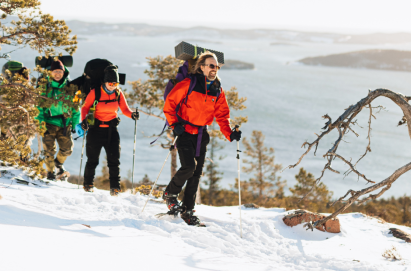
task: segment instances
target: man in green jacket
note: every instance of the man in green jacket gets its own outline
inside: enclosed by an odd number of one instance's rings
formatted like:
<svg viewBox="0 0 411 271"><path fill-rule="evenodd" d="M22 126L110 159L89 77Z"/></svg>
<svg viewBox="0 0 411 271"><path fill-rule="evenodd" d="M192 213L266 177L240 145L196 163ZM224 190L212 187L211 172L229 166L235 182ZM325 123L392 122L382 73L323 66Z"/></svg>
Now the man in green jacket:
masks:
<svg viewBox="0 0 411 271"><path fill-rule="evenodd" d="M71 108L59 101L57 105L53 104L50 108L46 108L38 107L39 115L35 118L41 122L39 123L45 122L47 130L44 134L43 139L43 145L46 155L45 164L46 162L47 175L47 179L52 180L60 179L61 180L66 180L69 176L69 172L65 170L63 164L67 158L67 157L71 155L73 150L73 140L71 134L71 127L75 127L80 122L80 113L79 108ZM67 85L69 72L60 60L52 62L51 67L50 67L52 78L48 78L47 89L42 95L56 100L60 99L62 95L66 96L66 100L75 98L66 94L64 88ZM56 158L53 157L56 153L56 139L59 146L59 151ZM57 169L57 173L55 172L55 168ZM69 117L66 118L64 114Z"/></svg>

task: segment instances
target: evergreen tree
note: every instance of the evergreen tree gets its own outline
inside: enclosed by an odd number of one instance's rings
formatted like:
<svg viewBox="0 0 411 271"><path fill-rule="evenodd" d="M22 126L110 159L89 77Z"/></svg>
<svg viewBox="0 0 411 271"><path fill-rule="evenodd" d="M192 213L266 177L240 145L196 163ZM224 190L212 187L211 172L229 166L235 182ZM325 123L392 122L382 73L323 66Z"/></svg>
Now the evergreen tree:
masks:
<svg viewBox="0 0 411 271"><path fill-rule="evenodd" d="M291 192L294 199L294 204L300 208L307 208L313 210L322 211L325 207L331 200L333 193L329 191L326 185L322 183L316 185L316 180L313 175L302 168L300 168L299 173L295 177L298 183L292 188L288 188ZM314 190L309 194L307 194L312 188L315 184ZM307 195L303 200L301 201L299 200Z"/></svg>
<svg viewBox="0 0 411 271"><path fill-rule="evenodd" d="M0 76L1 83L0 88L0 126L7 137L0 141L0 160L15 165L30 167L32 170L31 174L36 175L42 172L42 162L40 157L31 154L31 140L36 133L45 133L45 126L40 127L40 123L34 119L39 113L35 106L50 107L54 101L41 96L41 90L36 87L35 77L29 82L24 76L17 74L13 76L8 69L6 72L9 78ZM13 51L1 54L0 58L9 59L12 52L16 50L28 47L47 57L56 53L56 48L62 49L71 54L75 52L77 45L76 36L70 37L70 31L63 20L56 20L50 15L41 13L39 0L0 0L0 9L3 13L0 18L0 26L3 34L0 40L0 44L14 47ZM50 76L50 72L45 71L39 67L33 70L43 73L43 77ZM9 22L4 22L10 14L17 17ZM62 98L63 102L69 105L73 105L74 101L67 101ZM44 79L37 83L42 86L46 83ZM70 87L69 93L74 94L75 90ZM31 70L26 70L26 78Z"/></svg>
<svg viewBox="0 0 411 271"><path fill-rule="evenodd" d="M175 78L179 67L183 62L170 55L166 57L161 56L153 57L155 58L147 57L150 68L143 72L150 78L145 81L140 80L129 82L132 86L132 92L126 93L126 96L129 104L137 104L139 107L139 112L143 113L151 117L154 117L166 121L166 119L163 113L164 101L164 91L169 80L170 79ZM171 130L169 128L160 140L160 146L165 149L169 149L174 140L174 136ZM171 153L171 177L174 176L177 170L177 153L175 149Z"/></svg>
<svg viewBox="0 0 411 271"><path fill-rule="evenodd" d="M284 196L284 188L286 181L280 181L281 177L277 176L282 167L281 164L275 164L274 149L265 147L264 144L265 137L261 131L255 131L252 132L251 143L244 137L243 142L245 149L244 154L250 159L243 159L243 161L247 166L242 167L245 173L254 173L254 178L249 178L250 187L255 195L261 198L264 194L266 196L273 195ZM276 185L278 189L275 189Z"/></svg>
<svg viewBox="0 0 411 271"><path fill-rule="evenodd" d="M207 178L204 182L208 186L207 195L208 201L208 205L214 205L213 200L215 195L220 189L218 183L222 178L223 172L218 171L218 163L216 160L220 160L224 157L221 156L217 158L215 152L222 149L224 145L219 142L217 136L210 136L210 142L208 146L208 158L206 163L206 167L205 174ZM215 124L213 122L212 129L213 129Z"/></svg>

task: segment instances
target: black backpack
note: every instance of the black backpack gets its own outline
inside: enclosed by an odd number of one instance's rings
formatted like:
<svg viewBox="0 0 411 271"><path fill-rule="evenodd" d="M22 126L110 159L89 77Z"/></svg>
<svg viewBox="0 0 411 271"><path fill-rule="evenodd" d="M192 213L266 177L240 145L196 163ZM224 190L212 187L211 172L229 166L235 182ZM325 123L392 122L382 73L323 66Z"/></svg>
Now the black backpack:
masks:
<svg viewBox="0 0 411 271"><path fill-rule="evenodd" d="M104 77L104 69L109 66L113 64L106 59L100 59L99 58L88 61L85 66L83 75L71 81L70 84L77 85L82 94L86 94L86 97L92 89L98 90L102 84ZM120 84L125 85L126 76L125 74L119 73ZM95 91L96 96L95 100L99 101L100 97L99 97L101 93L99 91ZM116 93L116 101L118 95Z"/></svg>

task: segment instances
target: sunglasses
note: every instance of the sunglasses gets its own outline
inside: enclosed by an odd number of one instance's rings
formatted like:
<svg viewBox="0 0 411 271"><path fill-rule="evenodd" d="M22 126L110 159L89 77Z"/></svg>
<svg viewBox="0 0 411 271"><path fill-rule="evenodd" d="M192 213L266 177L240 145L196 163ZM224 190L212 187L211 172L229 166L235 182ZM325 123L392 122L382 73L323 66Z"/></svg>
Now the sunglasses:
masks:
<svg viewBox="0 0 411 271"><path fill-rule="evenodd" d="M217 65L217 66L213 64L204 64L204 66L208 66L212 69L214 69L219 70L221 67Z"/></svg>
<svg viewBox="0 0 411 271"><path fill-rule="evenodd" d="M108 86L112 87L113 86L117 86L120 84L116 82L107 82Z"/></svg>

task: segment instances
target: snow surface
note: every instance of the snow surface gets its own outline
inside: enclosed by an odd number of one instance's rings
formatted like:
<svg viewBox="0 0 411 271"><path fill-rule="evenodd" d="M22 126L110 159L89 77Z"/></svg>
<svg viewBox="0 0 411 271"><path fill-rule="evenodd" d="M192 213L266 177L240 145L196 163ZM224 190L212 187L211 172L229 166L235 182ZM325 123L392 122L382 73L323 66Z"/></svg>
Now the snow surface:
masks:
<svg viewBox="0 0 411 271"><path fill-rule="evenodd" d="M411 234L410 228L381 222L357 213L341 215L342 233L334 234L317 231L307 231L300 225L292 228L285 226L281 219L289 212L279 208L242 209L243 225L243 240L239 235L239 207L213 207L202 205L196 207L197 214L208 227L202 228L188 226L179 218L168 217L157 220L153 215L166 211L166 205L151 200L142 214L141 212L146 196L123 193L118 197L111 197L108 191L97 190L93 193L86 193L75 185L64 182L46 184L36 181L37 185L18 184L12 177L19 176L30 181L20 169L1 167L0 194L3 198L0 202L0 271L25 270L71 270L254 270L411 270L411 245L388 234L390 227L395 226ZM399 261L386 260L381 254L394 245L403 259Z"/></svg>

